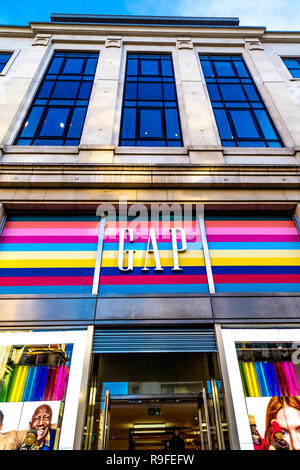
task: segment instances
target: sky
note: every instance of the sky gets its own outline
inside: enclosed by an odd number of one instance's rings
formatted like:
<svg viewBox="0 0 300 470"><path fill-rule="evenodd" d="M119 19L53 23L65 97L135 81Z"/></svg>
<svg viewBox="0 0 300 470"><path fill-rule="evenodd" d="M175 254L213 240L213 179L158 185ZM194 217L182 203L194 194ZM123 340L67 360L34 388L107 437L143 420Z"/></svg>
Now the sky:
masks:
<svg viewBox="0 0 300 470"><path fill-rule="evenodd" d="M294 31L300 30L300 0L158 0L117 0L105 2L97 0L50 0L46 1L36 0L20 0L15 1L0 0L0 25L26 25L30 22L43 21L50 21L50 14L55 13L131 15L149 15L156 16L160 15L177 16L239 17L241 26L266 26L269 31L287 30Z"/></svg>

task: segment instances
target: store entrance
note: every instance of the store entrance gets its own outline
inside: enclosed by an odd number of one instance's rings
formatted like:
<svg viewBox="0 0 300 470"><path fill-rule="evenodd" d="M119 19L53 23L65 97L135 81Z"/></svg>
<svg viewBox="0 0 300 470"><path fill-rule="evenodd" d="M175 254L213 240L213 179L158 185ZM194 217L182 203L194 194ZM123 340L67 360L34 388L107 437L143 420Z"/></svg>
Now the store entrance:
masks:
<svg viewBox="0 0 300 470"><path fill-rule="evenodd" d="M201 394L166 396L143 396L138 399L122 398L112 399L107 389L103 410L102 434L103 440L100 445L103 450L155 450L178 451L191 450L207 450L224 448L224 442L223 429L219 435L214 416L214 410L210 409L213 404L207 397L205 389Z"/></svg>

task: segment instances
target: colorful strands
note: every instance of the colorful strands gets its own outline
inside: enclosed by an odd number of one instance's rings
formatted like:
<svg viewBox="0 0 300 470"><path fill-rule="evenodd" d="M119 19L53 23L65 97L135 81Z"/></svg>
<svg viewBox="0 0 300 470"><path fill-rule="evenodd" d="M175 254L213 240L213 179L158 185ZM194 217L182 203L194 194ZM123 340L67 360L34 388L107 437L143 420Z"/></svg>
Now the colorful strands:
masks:
<svg viewBox="0 0 300 470"><path fill-rule="evenodd" d="M211 259L212 269L216 292L300 292L300 237L294 222L290 217L244 216L218 217L210 216L205 219L206 232Z"/></svg>
<svg viewBox="0 0 300 470"><path fill-rule="evenodd" d="M58 401L63 399L67 386L69 374L69 366L65 365L59 367L39 366L16 366L10 371L6 375L2 381L0 389L0 402L39 401L45 400L46 401Z"/></svg>
<svg viewBox="0 0 300 470"><path fill-rule="evenodd" d="M253 363L249 362L241 362L239 364L243 388L245 396L249 397L278 396L300 396L300 388L297 381L293 365L291 362L257 362Z"/></svg>
<svg viewBox="0 0 300 470"><path fill-rule="evenodd" d="M63 216L24 216L13 216L8 218L0 238L0 294L46 294L91 293L92 289L94 271L98 237L97 233L99 222L98 217L88 216L79 217Z"/></svg>

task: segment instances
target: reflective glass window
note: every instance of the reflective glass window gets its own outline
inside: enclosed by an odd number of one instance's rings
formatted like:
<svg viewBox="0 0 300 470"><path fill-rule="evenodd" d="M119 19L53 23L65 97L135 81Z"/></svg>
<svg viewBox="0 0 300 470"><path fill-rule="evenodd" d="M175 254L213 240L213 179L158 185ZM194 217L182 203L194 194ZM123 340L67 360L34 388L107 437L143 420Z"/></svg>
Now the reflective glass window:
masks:
<svg viewBox="0 0 300 470"><path fill-rule="evenodd" d="M234 147L238 146L245 147L282 147L283 144L266 108L265 107L261 97L242 57L243 56L200 56L201 63L218 128L223 146L228 147ZM294 59L293 65L296 66Z"/></svg>
<svg viewBox="0 0 300 470"><path fill-rule="evenodd" d="M290 72L293 78L300 78L300 58L283 58L282 60Z"/></svg>
<svg viewBox="0 0 300 470"><path fill-rule="evenodd" d="M120 139L120 145L125 146L163 146L174 147L182 146L181 129L178 108L174 74L171 55L135 54L128 54L124 90L122 115Z"/></svg>
<svg viewBox="0 0 300 470"><path fill-rule="evenodd" d="M0 51L0 73L1 73L9 60L12 54L10 53L1 53Z"/></svg>
<svg viewBox="0 0 300 470"><path fill-rule="evenodd" d="M92 87L99 54L94 53L68 52L56 52L53 56L25 119L15 141L15 145L79 145Z"/></svg>

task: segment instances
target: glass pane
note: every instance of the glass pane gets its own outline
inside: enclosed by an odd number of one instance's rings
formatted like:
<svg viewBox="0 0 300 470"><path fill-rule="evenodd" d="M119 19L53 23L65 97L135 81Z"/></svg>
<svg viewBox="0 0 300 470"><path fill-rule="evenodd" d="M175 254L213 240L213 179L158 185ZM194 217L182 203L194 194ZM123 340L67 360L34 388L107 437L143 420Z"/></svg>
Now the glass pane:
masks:
<svg viewBox="0 0 300 470"><path fill-rule="evenodd" d="M80 91L78 97L80 99L88 99L90 96L91 91L93 83L91 82L84 82L81 84Z"/></svg>
<svg viewBox="0 0 300 470"><path fill-rule="evenodd" d="M140 83L139 86L138 99L146 100L149 99L149 100L154 99L162 99L162 89L161 84L157 83Z"/></svg>
<svg viewBox="0 0 300 470"><path fill-rule="evenodd" d="M300 69L293 69L290 71L292 76L295 78L300 78Z"/></svg>
<svg viewBox="0 0 300 470"><path fill-rule="evenodd" d="M173 76L172 64L171 60L162 60L161 63L162 75L165 76Z"/></svg>
<svg viewBox="0 0 300 470"><path fill-rule="evenodd" d="M180 137L179 123L178 118L178 114L176 109L165 109L166 128L167 138L170 139L179 139Z"/></svg>
<svg viewBox="0 0 300 470"><path fill-rule="evenodd" d="M138 61L137 59L129 59L127 63L127 74L130 75L137 75L137 71Z"/></svg>
<svg viewBox="0 0 300 470"><path fill-rule="evenodd" d="M159 138L163 137L162 126L162 118L160 110L156 110L140 109L140 130L139 135L140 137L155 138Z"/></svg>
<svg viewBox="0 0 300 470"><path fill-rule="evenodd" d="M135 138L136 126L136 109L134 108L125 108L124 111L123 115L122 134L122 138Z"/></svg>
<svg viewBox="0 0 300 470"><path fill-rule="evenodd" d="M239 77L248 77L249 75L247 70L243 63L244 62L238 61L234 61L234 64L237 70Z"/></svg>
<svg viewBox="0 0 300 470"><path fill-rule="evenodd" d="M125 99L136 99L137 89L137 84L135 83L126 83L125 90Z"/></svg>
<svg viewBox="0 0 300 470"><path fill-rule="evenodd" d="M82 58L67 58L62 73L67 74L79 74L81 73L84 62L84 59Z"/></svg>
<svg viewBox="0 0 300 470"><path fill-rule="evenodd" d="M75 108L73 115L69 129L68 136L68 138L79 138L81 134L85 117L86 113L86 108L77 108L76 110Z"/></svg>
<svg viewBox="0 0 300 470"><path fill-rule="evenodd" d="M279 146L279 148L283 146L279 143L281 142L268 142L269 147L273 147L278 148Z"/></svg>
<svg viewBox="0 0 300 470"><path fill-rule="evenodd" d="M11 54L3 53L1 53L0 56L0 63L6 64L9 60L11 56Z"/></svg>
<svg viewBox="0 0 300 470"><path fill-rule="evenodd" d="M218 86L214 84L208 84L207 86L209 93L210 98L212 101L215 100L221 100L221 97L219 93Z"/></svg>
<svg viewBox="0 0 300 470"><path fill-rule="evenodd" d="M56 74L60 72L59 71L63 61L63 58L55 57L53 60L48 72L48 73L52 74Z"/></svg>
<svg viewBox="0 0 300 470"><path fill-rule="evenodd" d="M213 77L214 75L211 65L212 64L208 61L203 60L201 63L203 70L205 76L208 77Z"/></svg>
<svg viewBox="0 0 300 470"><path fill-rule="evenodd" d="M57 82L55 85L52 95L52 98L73 99L76 98L80 82Z"/></svg>
<svg viewBox="0 0 300 470"><path fill-rule="evenodd" d="M165 147L166 145L165 141L164 140L154 141L156 140L144 141L140 140L138 141L137 142L137 146L155 147Z"/></svg>
<svg viewBox="0 0 300 470"><path fill-rule="evenodd" d="M264 109L260 110L256 110L254 111L264 135L266 139L276 139L277 141L277 137L274 130L272 125Z"/></svg>
<svg viewBox="0 0 300 470"><path fill-rule="evenodd" d="M42 86L38 95L38 98L47 98L50 96L54 83L53 81L45 81Z"/></svg>
<svg viewBox="0 0 300 470"><path fill-rule="evenodd" d="M21 134L21 137L33 137L34 134L38 125L43 112L45 108L43 107L33 107L29 116L24 124L23 130Z"/></svg>
<svg viewBox="0 0 300 470"><path fill-rule="evenodd" d="M163 84L164 92L164 99L167 100L175 100L176 98L175 86L174 85L170 83L165 83L167 84Z"/></svg>
<svg viewBox="0 0 300 470"><path fill-rule="evenodd" d="M262 141L237 141L238 146L243 147L266 147L266 144Z"/></svg>
<svg viewBox="0 0 300 470"><path fill-rule="evenodd" d="M44 146L55 145L59 146L63 145L63 140L47 139L37 139L33 141L33 145L40 146Z"/></svg>
<svg viewBox="0 0 300 470"><path fill-rule="evenodd" d="M254 86L252 85L247 85L249 84L245 85L244 86L244 90L245 90L249 100L252 101L260 101L260 98L257 93Z"/></svg>
<svg viewBox="0 0 300 470"><path fill-rule="evenodd" d="M142 60L141 59L140 64L141 75L159 75L159 62L156 60Z"/></svg>
<svg viewBox="0 0 300 470"><path fill-rule="evenodd" d="M97 64L97 58L90 58L87 60L86 67L84 73L87 74L94 75L95 73L96 68Z"/></svg>
<svg viewBox="0 0 300 470"><path fill-rule="evenodd" d="M255 126L252 115L251 115L250 111L244 110L231 110L230 113L232 119L235 127L238 138L260 138L259 134Z"/></svg>
<svg viewBox="0 0 300 470"><path fill-rule="evenodd" d="M233 77L236 75L234 69L233 71L232 64L228 61L215 61L215 66L217 73L218 76L221 77Z"/></svg>
<svg viewBox="0 0 300 470"><path fill-rule="evenodd" d="M44 121L44 123L39 136L62 136L65 128L66 123L70 110L67 108L49 108L48 112Z"/></svg>
<svg viewBox="0 0 300 470"><path fill-rule="evenodd" d="M235 84L221 84L223 85L219 85L224 101L225 100L246 101L246 97L241 85Z"/></svg>
<svg viewBox="0 0 300 470"><path fill-rule="evenodd" d="M284 62L288 68L299 68L300 66L300 65L297 59L283 59Z"/></svg>
<svg viewBox="0 0 300 470"><path fill-rule="evenodd" d="M214 111L219 131L221 139L231 139L233 138L229 123L226 114L224 110L220 109L215 109Z"/></svg>

